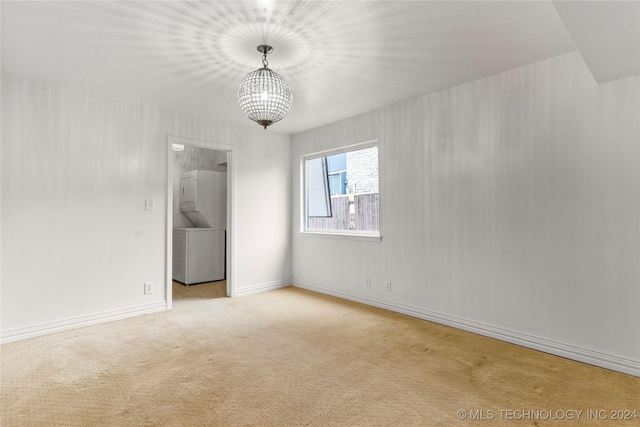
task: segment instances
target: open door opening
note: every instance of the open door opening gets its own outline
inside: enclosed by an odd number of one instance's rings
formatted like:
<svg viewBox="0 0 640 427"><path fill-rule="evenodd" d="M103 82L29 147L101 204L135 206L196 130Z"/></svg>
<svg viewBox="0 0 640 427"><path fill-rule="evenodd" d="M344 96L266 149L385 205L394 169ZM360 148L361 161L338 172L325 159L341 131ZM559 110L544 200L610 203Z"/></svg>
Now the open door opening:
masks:
<svg viewBox="0 0 640 427"><path fill-rule="evenodd" d="M232 248L233 225L232 218L233 182L232 177L232 148L224 145L173 137L169 137L168 181L167 186L168 202L167 217L167 284L166 288L167 308L172 308L173 299L198 298L215 298L233 295Z"/></svg>

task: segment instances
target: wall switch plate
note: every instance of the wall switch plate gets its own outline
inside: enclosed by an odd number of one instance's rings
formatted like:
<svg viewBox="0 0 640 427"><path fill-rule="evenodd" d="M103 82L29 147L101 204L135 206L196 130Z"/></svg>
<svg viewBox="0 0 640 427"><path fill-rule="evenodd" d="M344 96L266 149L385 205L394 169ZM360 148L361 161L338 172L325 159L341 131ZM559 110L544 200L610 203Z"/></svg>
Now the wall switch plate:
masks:
<svg viewBox="0 0 640 427"><path fill-rule="evenodd" d="M370 287L371 285L371 277L366 277L365 286Z"/></svg>
<svg viewBox="0 0 640 427"><path fill-rule="evenodd" d="M152 200L145 200L145 210L148 211L153 211L154 209L154 201Z"/></svg>
<svg viewBox="0 0 640 427"><path fill-rule="evenodd" d="M391 281L386 281L385 288L386 291L389 292L391 291Z"/></svg>
<svg viewBox="0 0 640 427"><path fill-rule="evenodd" d="M145 295L152 294L153 292L153 283L151 282L148 282L144 283L144 293Z"/></svg>

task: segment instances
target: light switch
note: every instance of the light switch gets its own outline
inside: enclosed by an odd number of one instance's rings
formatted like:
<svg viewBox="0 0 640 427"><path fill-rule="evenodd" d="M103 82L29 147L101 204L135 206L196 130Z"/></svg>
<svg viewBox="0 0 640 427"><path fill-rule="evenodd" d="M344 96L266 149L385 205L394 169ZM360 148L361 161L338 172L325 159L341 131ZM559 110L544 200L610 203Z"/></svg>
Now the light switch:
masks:
<svg viewBox="0 0 640 427"><path fill-rule="evenodd" d="M154 201L152 200L145 200L145 210L148 211L153 211L154 209Z"/></svg>

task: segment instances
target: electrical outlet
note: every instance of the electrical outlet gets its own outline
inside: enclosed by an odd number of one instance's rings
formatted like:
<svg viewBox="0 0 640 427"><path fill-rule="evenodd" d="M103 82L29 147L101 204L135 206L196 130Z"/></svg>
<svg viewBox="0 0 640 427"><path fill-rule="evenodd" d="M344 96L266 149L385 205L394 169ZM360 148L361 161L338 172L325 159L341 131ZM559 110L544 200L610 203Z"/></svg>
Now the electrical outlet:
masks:
<svg viewBox="0 0 640 427"><path fill-rule="evenodd" d="M386 281L385 289L387 292L391 292L391 281Z"/></svg>
<svg viewBox="0 0 640 427"><path fill-rule="evenodd" d="M145 282L144 285L144 293L145 295L152 294L153 292L153 283L151 282Z"/></svg>
<svg viewBox="0 0 640 427"><path fill-rule="evenodd" d="M370 287L371 285L371 277L366 277L365 287L366 285L366 287Z"/></svg>

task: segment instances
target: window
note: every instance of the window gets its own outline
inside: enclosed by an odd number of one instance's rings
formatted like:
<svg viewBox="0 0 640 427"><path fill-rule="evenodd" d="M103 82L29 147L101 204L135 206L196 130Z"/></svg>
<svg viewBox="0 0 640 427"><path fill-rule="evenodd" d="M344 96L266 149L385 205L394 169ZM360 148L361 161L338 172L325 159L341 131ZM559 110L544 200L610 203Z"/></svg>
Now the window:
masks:
<svg viewBox="0 0 640 427"><path fill-rule="evenodd" d="M303 156L304 182L303 231L307 232L339 234L379 235L378 147L373 142L340 150Z"/></svg>

